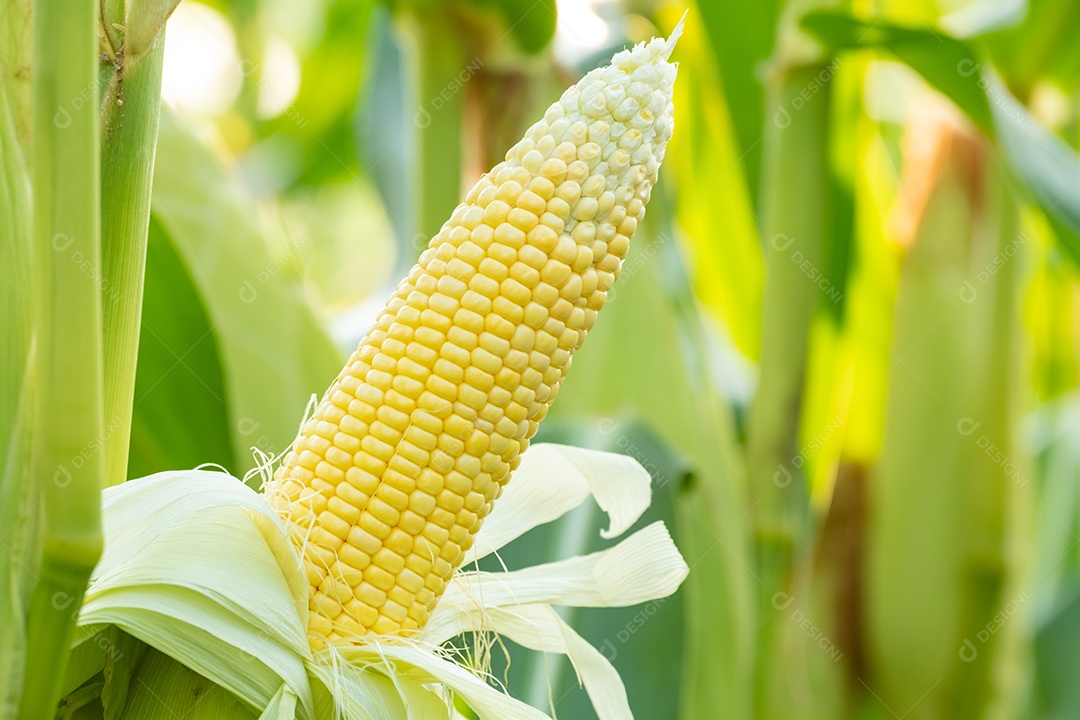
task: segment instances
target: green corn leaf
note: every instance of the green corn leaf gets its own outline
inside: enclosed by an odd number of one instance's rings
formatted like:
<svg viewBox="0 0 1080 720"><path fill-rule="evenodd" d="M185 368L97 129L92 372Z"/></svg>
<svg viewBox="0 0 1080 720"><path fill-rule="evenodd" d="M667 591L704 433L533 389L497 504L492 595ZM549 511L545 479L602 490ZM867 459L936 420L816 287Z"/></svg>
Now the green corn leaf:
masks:
<svg viewBox="0 0 1080 720"><path fill-rule="evenodd" d="M176 468L191 468L203 463L216 463L229 468L236 468L239 456L235 453L229 424L229 404L226 393L219 335L211 323L201 297L188 269L177 253L175 245L156 219L151 222L147 249L146 276L133 411L129 476L136 477Z"/></svg>
<svg viewBox="0 0 1080 720"><path fill-rule="evenodd" d="M999 144L1012 169L1029 191L1036 203L1054 223L1057 237L1064 251L1080 265L1080 155L1062 140L1047 130L1017 101L1008 92L998 79L990 74L984 74L989 93L998 100L992 107Z"/></svg>
<svg viewBox="0 0 1080 720"><path fill-rule="evenodd" d="M1080 6L1073 0L1027 0L1022 22L1012 27L993 33L984 39L998 67L1012 89L1024 97L1042 79L1053 79L1067 89L1073 89L1080 80L1080 38L1075 31L1080 19Z"/></svg>
<svg viewBox="0 0 1080 720"><path fill-rule="evenodd" d="M747 357L756 358L760 345L760 308L763 273L759 231L754 209L756 188L751 178L758 171L750 167L749 157L736 134L743 107L729 100L725 107L718 73L700 23L689 21L677 51L681 62L675 100L679 115L667 153L668 168L680 190L674 197L676 215L694 260L692 267L695 295L709 312L723 323L737 348ZM715 217L725 218L722 231L716 226Z"/></svg>
<svg viewBox="0 0 1080 720"><path fill-rule="evenodd" d="M1080 642L1080 583L1073 580L1054 598L1054 604L1037 630L1035 638L1035 662L1038 679L1035 690L1038 705L1043 712L1040 716L1052 720L1064 720L1080 715L1080 687L1075 680L1075 666L1076 648Z"/></svg>
<svg viewBox="0 0 1080 720"><path fill-rule="evenodd" d="M816 12L807 15L802 22L804 27L834 50L853 48L880 47L889 51L922 75L928 82L955 102L979 128L997 140L1008 165L1030 192L1038 206L1055 221L1063 251L1080 263L1080 193L1075 192L1080 176L1080 155L1036 121L1005 87L976 51L967 43L926 28L907 28L881 20L872 22L833 12Z"/></svg>
<svg viewBox="0 0 1080 720"><path fill-rule="evenodd" d="M535 54L546 48L553 38L557 25L557 5L555 0L464 0L466 4L496 13L501 21L494 38L511 36L518 46L528 54ZM428 9L421 2L417 4L420 12L424 12Z"/></svg>
<svg viewBox="0 0 1080 720"><path fill-rule="evenodd" d="M548 45L554 36L557 24L557 10L555 0L494 0L494 5L501 14L511 34L522 49L529 53L538 53Z"/></svg>
<svg viewBox="0 0 1080 720"><path fill-rule="evenodd" d="M762 150L762 130L765 121L764 66L773 51L780 4L779 0L762 0L754 2L699 0L697 4L703 25L716 60L715 64L722 80L724 98L730 111L745 172L745 180L754 200L758 196Z"/></svg>
<svg viewBox="0 0 1080 720"><path fill-rule="evenodd" d="M969 115L979 128L988 131L994 126L987 95L972 76L980 66L979 58L967 44L940 32L935 32L924 27L914 28L905 27L882 20L876 22L864 21L843 13L828 11L816 11L806 15L802 20L803 27L834 51L853 48L880 47L887 49L926 78L931 84L944 93Z"/></svg>
<svg viewBox="0 0 1080 720"><path fill-rule="evenodd" d="M391 31L391 19L388 11L377 5L369 28L367 51L372 74L364 90L365 101L357 119L363 141L364 160L380 198L387 208L397 246L395 276L405 276L429 238L422 231L416 208L418 197L410 188L418 187L417 168L408 161L417 144L417 135L414 129L414 122L435 122L425 104L417 108L408 108L407 87L403 50Z"/></svg>
<svg viewBox="0 0 1080 720"><path fill-rule="evenodd" d="M92 679L103 672L106 662L106 650L111 629L107 626L93 626L85 625L79 628L61 687L62 695L67 696Z"/></svg>
<svg viewBox="0 0 1080 720"><path fill-rule="evenodd" d="M327 338L305 300L292 266L303 236L286 241L278 237L276 249L269 248L251 200L230 180L211 151L185 130L172 113L163 111L154 184L153 214L187 268L204 305L210 325L219 338L230 440L237 463L249 456L252 445L270 453L282 453L294 436L297 424L312 394L321 394L343 364L340 353ZM174 348L181 356L190 348Z"/></svg>
<svg viewBox="0 0 1080 720"><path fill-rule="evenodd" d="M85 685L62 699L58 705L56 716L58 720L69 720L79 713L96 706L103 686L102 682L96 682Z"/></svg>
<svg viewBox="0 0 1080 720"><path fill-rule="evenodd" d="M13 138L25 148L29 147L27 143L30 133L31 116L30 111L31 72L32 2L28 0L3 0L0 4L0 94L4 95L6 108L3 112L7 117L0 121L5 134L11 133ZM3 167L11 167L10 161ZM11 179L9 175L5 182Z"/></svg>
<svg viewBox="0 0 1080 720"><path fill-rule="evenodd" d="M104 711L104 720L120 720L127 706L129 693L137 688L136 672L145 657L147 648L142 642L113 626L107 631L98 643L105 649L106 660L103 670L104 683L102 688L101 699Z"/></svg>
<svg viewBox="0 0 1080 720"><path fill-rule="evenodd" d="M273 697L258 720L291 720L295 717L297 698L296 694L286 685L282 685L277 694Z"/></svg>

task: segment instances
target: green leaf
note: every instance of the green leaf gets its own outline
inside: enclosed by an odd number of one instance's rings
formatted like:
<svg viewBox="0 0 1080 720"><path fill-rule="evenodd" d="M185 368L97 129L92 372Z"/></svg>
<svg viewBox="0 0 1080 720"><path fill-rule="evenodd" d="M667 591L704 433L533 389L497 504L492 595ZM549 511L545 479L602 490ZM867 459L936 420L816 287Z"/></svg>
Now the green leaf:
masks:
<svg viewBox="0 0 1080 720"><path fill-rule="evenodd" d="M61 687L62 694L68 695L103 671L106 663L106 650L111 628L100 626L81 626L78 631L76 640L71 652L69 663Z"/></svg>
<svg viewBox="0 0 1080 720"><path fill-rule="evenodd" d="M780 0L760 0L753 2L698 0L697 6L716 61L716 67L722 79L723 94L732 117L745 171L746 183L755 202L759 188L762 149L761 143L765 117L765 102L762 78L764 71L763 66L773 52Z"/></svg>
<svg viewBox="0 0 1080 720"><path fill-rule="evenodd" d="M1080 263L1080 168L1080 155L1062 140L1044 128L1016 99L1012 97L996 77L985 75L987 92L997 100L992 107L999 144L1012 169L1030 192L1037 204L1052 220L1057 238L1065 251L1075 262Z"/></svg>
<svg viewBox="0 0 1080 720"><path fill-rule="evenodd" d="M997 66L1011 88L1022 96L1026 96L1040 80L1049 78L1058 82L1068 91L1075 89L1080 77L1080 37L1075 31L1080 19L1080 5L1073 0L1028 0L1027 15L1018 26L993 34L985 40Z"/></svg>
<svg viewBox="0 0 1080 720"><path fill-rule="evenodd" d="M13 132L14 138L28 148L31 117L30 108L31 72L32 4L30 0L1 0L0 5L0 93L6 96L7 109L2 112L11 114L0 120L0 125L5 126L4 133ZM4 165L5 169L10 167L10 162ZM10 176L3 181L10 182Z"/></svg>
<svg viewBox="0 0 1080 720"><path fill-rule="evenodd" d="M133 411L129 476L136 477L171 469L194 467L203 463L216 463L229 468L236 467L236 456L230 438L229 416L218 334L212 326L190 274L160 223L153 219L150 228L147 252L146 275Z"/></svg>
<svg viewBox="0 0 1080 720"><path fill-rule="evenodd" d="M416 164L409 161L417 146L413 111L422 122L424 107L408 109L408 80L402 46L396 40L392 29L390 13L380 6L376 6L369 29L367 53L372 72L364 91L364 102L356 120L363 141L364 161L392 225L397 247L395 276L405 276L429 238L422 232L417 212L418 194L409 190L418 186Z"/></svg>
<svg viewBox="0 0 1080 720"><path fill-rule="evenodd" d="M1026 17L1030 17L1031 4L1030 0L974 0L941 18L940 25L956 37L967 38L985 35L994 32L1016 27L1022 23Z"/></svg>
<svg viewBox="0 0 1080 720"><path fill-rule="evenodd" d="M297 696L288 686L283 684L267 706L261 716L259 720L294 720L296 709Z"/></svg>
<svg viewBox="0 0 1080 720"><path fill-rule="evenodd" d="M1038 630L1035 637L1036 694L1042 713L1038 716L1049 720L1066 720L1080 715L1080 686L1075 681L1076 649L1080 644L1080 584L1074 580L1069 587L1060 593L1056 599L1056 606Z"/></svg>
<svg viewBox="0 0 1080 720"><path fill-rule="evenodd" d="M273 120L258 123L256 129L262 137L276 136L270 145L295 150L300 164L291 180L303 187L317 187L336 179L343 179L350 183L355 181L350 168L342 164L355 155L357 138L351 126L352 118L358 109L357 90L372 72L367 63L367 53L358 51L358 45L369 47L370 18L382 7L380 3L330 0L318 10L324 19L317 31L319 43L301 56L302 66L300 84L296 98L286 111ZM218 7L229 14L229 7Z"/></svg>
<svg viewBox="0 0 1080 720"><path fill-rule="evenodd" d="M676 50L681 62L674 101L678 117L666 157L668 178L673 178L680 191L674 195L676 217L695 262L692 267L694 293L705 309L723 323L735 346L747 357L756 358L760 345L760 307L763 277L763 267L759 231L754 211L756 184L751 178L759 172L746 163L760 152L760 145L750 154L736 135L744 107L729 97L725 106L719 78L699 22L689 22ZM716 218L723 218L723 242L718 242ZM758 124L752 144L757 142L763 128ZM751 101L763 105L763 98Z"/></svg>
<svg viewBox="0 0 1080 720"><path fill-rule="evenodd" d="M824 303L824 310L838 325L843 318L846 306L848 280L855 264L855 197L859 166L859 146L856 141L862 117L860 110L863 99L862 83L865 69L861 64L856 67L838 66L835 61L828 68L832 74L829 81L832 85L828 98L830 105L828 126L829 170L828 206L827 217L828 224L823 251L823 274L832 287L837 289L841 295L835 302Z"/></svg>
<svg viewBox="0 0 1080 720"><path fill-rule="evenodd" d="M467 0L468 4L497 13L503 27L494 26L492 39L503 43L506 36L512 37L520 48L530 54L537 54L546 47L554 37L558 20L556 0ZM423 14L428 12L432 9L421 2L416 4L416 10Z"/></svg>
<svg viewBox="0 0 1080 720"><path fill-rule="evenodd" d="M134 687L135 673L145 655L146 647L141 641L113 626L103 633L106 660L103 670L104 684L101 694L101 700L104 710L103 720L119 720L127 705L129 693Z"/></svg>
<svg viewBox="0 0 1080 720"><path fill-rule="evenodd" d="M1063 248L1075 261L1080 262L1080 193L1074 192L1080 184L1080 158L1075 151L1036 121L966 43L930 29L905 28L881 20L872 23L839 13L814 12L802 20L804 27L833 49L880 47L888 50L921 74L928 82L955 102L981 130L997 139L1007 163L1031 193L1036 203L1051 217Z"/></svg>
<svg viewBox="0 0 1080 720"><path fill-rule="evenodd" d="M97 682L88 684L62 698L57 709L56 720L71 720L77 712L89 706L93 706L97 704L102 688L103 683Z"/></svg>
<svg viewBox="0 0 1080 720"><path fill-rule="evenodd" d="M888 50L921 74L935 87L944 93L969 115L980 129L988 131L993 127L993 121L987 96L975 76L980 67L979 59L967 44L940 32L935 32L925 28L908 28L881 20L874 22L860 20L845 13L829 11L816 11L806 15L801 21L802 27L815 36L833 51L880 46Z"/></svg>
<svg viewBox="0 0 1080 720"><path fill-rule="evenodd" d="M512 35L522 49L529 53L535 54L547 46L554 36L557 25L557 10L555 0L494 0L494 4L502 15L511 35Z"/></svg>
<svg viewBox="0 0 1080 720"><path fill-rule="evenodd" d="M305 300L295 272L291 267L296 255L295 244L307 241L303 236L289 241L273 235L274 250L259 223L253 202L230 179L210 149L184 130L173 114L163 110L154 185L153 213L186 266L204 304L210 325L219 338L230 439L238 463L255 446L271 454L282 452L290 444L312 394L321 394L344 363L340 354L323 331Z"/></svg>

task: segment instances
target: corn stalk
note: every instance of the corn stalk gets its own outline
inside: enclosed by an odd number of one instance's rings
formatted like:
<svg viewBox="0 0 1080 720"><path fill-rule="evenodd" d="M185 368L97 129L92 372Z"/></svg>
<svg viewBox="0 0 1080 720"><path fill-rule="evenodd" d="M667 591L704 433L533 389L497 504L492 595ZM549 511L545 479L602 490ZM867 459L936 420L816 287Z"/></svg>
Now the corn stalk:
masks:
<svg viewBox="0 0 1080 720"><path fill-rule="evenodd" d="M765 205L762 223L763 249L766 256L760 370L761 383L750 414L748 437L748 475L753 498L760 587L761 630L758 686L759 711L767 706L777 622L785 620L771 604L773 595L787 583L798 539L804 534L807 497L805 482L790 460L798 455L797 440L811 318L821 298L821 291L806 271L822 272L826 237L828 194L828 89L795 111L793 102L823 72L824 66L815 64L784 69L767 93L770 108L789 113L788 121L769 112L765 135L762 199Z"/></svg>
<svg viewBox="0 0 1080 720"><path fill-rule="evenodd" d="M461 91L459 77L465 66L462 49L456 33L452 31L452 15L444 6L434 5L416 8L402 16L401 23L408 59L406 64L412 79L414 114L406 113L415 130L414 201L417 210L416 233L423 238L421 246L438 232L444 220L458 203L463 176L462 145L462 120L464 113L464 95Z"/></svg>
<svg viewBox="0 0 1080 720"><path fill-rule="evenodd" d="M141 316L152 179L158 132L162 65L165 41L163 32L150 40L143 54L129 54L128 49L143 45L135 40L111 49L111 62L115 70L108 83L102 105L103 131L102 145L104 161L101 178L102 248L105 375L104 379L106 431L105 460L105 483L114 485L126 480Z"/></svg>
<svg viewBox="0 0 1080 720"><path fill-rule="evenodd" d="M11 715L17 697L19 718L54 716L88 579L101 554L100 489L124 479L130 428L152 171L159 104L163 41L159 35L175 2L141 3L133 13L121 3L37 1L33 7L33 63L5 56L2 148L16 170L23 158L18 146L20 123L31 117L26 145L32 189L22 186L20 173L2 199L7 206L32 196L33 228L22 212L4 212L10 219L4 246L11 271L22 274L6 287L17 310L4 325L5 365L20 388L4 383L4 493L20 516L4 513L3 530L15 530L12 551L35 582L24 613L17 599L27 594L25 578L5 567L5 585L13 588L3 609L17 641L3 645L4 666L24 668L8 673L0 715ZM30 46L29 23L4 27L13 47ZM30 7L10 3L8 18L30 18ZM17 81L32 76L29 113ZM32 425L34 438L29 459L24 449L27 424ZM28 253L20 237L32 235L36 250ZM99 90L105 87L105 111L99 112ZM99 48L106 48L106 64L99 64ZM102 147L110 160L102 166ZM22 477L34 478L29 488Z"/></svg>
<svg viewBox="0 0 1080 720"><path fill-rule="evenodd" d="M19 717L52 717L74 633L75 620L91 572L101 554L100 493L103 482L102 425L102 336L100 276L99 153L99 119L97 103L83 98L88 89L96 97L97 78L95 2L39 0L34 5L32 162L34 230L40 273L37 300L39 311L36 341L36 432L32 469L41 497L41 560L27 618L26 673Z"/></svg>

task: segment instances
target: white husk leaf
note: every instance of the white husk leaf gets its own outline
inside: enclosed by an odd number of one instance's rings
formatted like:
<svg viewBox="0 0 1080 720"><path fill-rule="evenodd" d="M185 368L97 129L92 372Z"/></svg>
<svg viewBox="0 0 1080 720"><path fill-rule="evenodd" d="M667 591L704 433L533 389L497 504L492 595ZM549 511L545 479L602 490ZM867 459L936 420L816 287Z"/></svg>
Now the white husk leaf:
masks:
<svg viewBox="0 0 1080 720"><path fill-rule="evenodd" d="M475 627L474 616L494 609L541 603L577 607L616 607L633 605L668 596L676 590L690 571L675 546L663 522L657 521L635 533L616 546L588 555L503 573L469 572L456 574L420 637L434 644L439 644Z"/></svg>
<svg viewBox="0 0 1080 720"><path fill-rule="evenodd" d="M258 710L264 709L284 682L300 699L303 717L312 717L312 698L304 663L311 656L306 637L306 584L277 517L261 497L235 479L219 473L192 471L159 474L106 490L102 507L107 550L91 581L79 621L80 625L113 624L216 682ZM303 588L304 605L298 607L296 587Z"/></svg>
<svg viewBox="0 0 1080 720"><path fill-rule="evenodd" d="M599 720L632 720L633 716L628 701L624 685L617 671L604 655L573 630L549 605L525 605L507 609L497 609L489 613L488 618L494 631L527 648L542 652L566 654L588 694Z"/></svg>
<svg viewBox="0 0 1080 720"><path fill-rule="evenodd" d="M547 715L491 686L459 664L449 661L438 654L417 644L401 644L385 642L362 648L342 648L342 656L354 662L369 662L373 660L397 665L397 672L422 683L442 683L460 695L481 720L551 720Z"/></svg>
<svg viewBox="0 0 1080 720"><path fill-rule="evenodd" d="M412 640L367 637L361 646L328 648L313 657L306 637L307 585L296 554L277 515L260 496L235 479L220 473L195 470L155 475L106 490L103 506L107 553L93 576L79 622L82 627L98 629L113 624L202 674L262 714L265 719L342 717L367 720L455 718L451 692L458 694L483 720L530 720L549 717L492 686L482 672L463 666L441 645L464 632L495 632L535 650L567 654L602 720L631 717L620 678L608 661L561 620L550 604L589 607L629 605L670 595L689 572L662 522L650 524L614 546L595 553L512 572L460 572L455 576L426 628ZM494 549L543 522L556 519L592 495L611 517L607 536L623 533L649 505L649 476L635 461L615 454L541 444L533 449L499 504L487 535L488 547Z"/></svg>
<svg viewBox="0 0 1080 720"><path fill-rule="evenodd" d="M535 444L523 455L521 464L477 535L473 546L466 555L465 564L470 563L496 551L533 528L558 519L583 502L591 495L610 518L609 529L600 533L605 538L617 537L626 531L649 506L651 499L651 480L647 471L633 459L619 454L551 444Z"/></svg>

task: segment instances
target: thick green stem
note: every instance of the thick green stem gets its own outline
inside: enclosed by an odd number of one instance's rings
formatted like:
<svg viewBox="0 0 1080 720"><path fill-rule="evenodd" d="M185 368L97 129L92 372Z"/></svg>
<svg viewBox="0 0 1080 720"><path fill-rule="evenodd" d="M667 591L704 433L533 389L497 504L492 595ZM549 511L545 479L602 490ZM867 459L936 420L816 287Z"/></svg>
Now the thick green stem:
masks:
<svg viewBox="0 0 1080 720"><path fill-rule="evenodd" d="M408 40L413 72L415 108L411 117L416 130L416 161L415 165L418 217L417 234L425 241L435 235L459 201L463 170L462 151L462 121L464 102L463 84L474 70L464 62L456 34L449 28L450 18L436 6L419 15L406 17ZM402 258L407 268L415 258Z"/></svg>
<svg viewBox="0 0 1080 720"><path fill-rule="evenodd" d="M827 149L829 103L827 86L819 80L828 70L821 64L788 69L769 92L763 171L763 250L767 258L760 363L760 384L750 416L748 435L748 473L754 500L755 529L760 579L761 632L758 697L763 709L767 703L775 624L784 618L773 606L773 595L782 589L790 572L795 539L802 533L808 494L799 469L798 432L810 325L815 309L826 296L820 280L824 272L829 177ZM815 88L807 101L808 88Z"/></svg>
<svg viewBox="0 0 1080 720"><path fill-rule="evenodd" d="M142 301L152 182L159 118L162 63L165 39L163 32L143 56L126 60L122 70L114 76L104 100L103 113L103 160L101 184L104 345L105 481L107 485L119 484L126 479Z"/></svg>
<svg viewBox="0 0 1080 720"><path fill-rule="evenodd" d="M102 551L100 504L103 468L102 437L102 338L99 203L99 118L97 96L97 4L92 0L36 0L34 11L33 133L34 234L41 270L36 346L37 380L37 413L33 471L41 493L43 557L28 614L26 672L19 717L30 719L54 717L68 658L76 618L88 579Z"/></svg>

